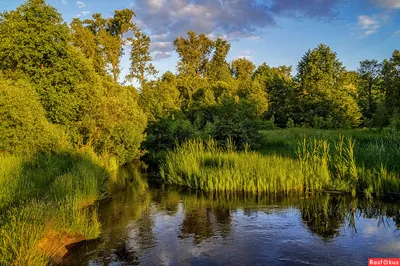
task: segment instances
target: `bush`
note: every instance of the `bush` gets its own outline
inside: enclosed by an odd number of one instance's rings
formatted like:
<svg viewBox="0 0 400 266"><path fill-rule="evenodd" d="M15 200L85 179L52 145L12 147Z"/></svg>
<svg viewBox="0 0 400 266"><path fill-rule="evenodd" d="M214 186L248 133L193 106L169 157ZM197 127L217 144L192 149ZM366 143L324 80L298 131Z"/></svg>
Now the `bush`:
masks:
<svg viewBox="0 0 400 266"><path fill-rule="evenodd" d="M10 80L0 73L0 150L6 151L12 153L31 155L37 152L54 150L61 145L61 137L64 135L62 130L48 122L45 116L45 112L39 101L38 97L35 91L28 82L21 80Z"/></svg>
<svg viewBox="0 0 400 266"><path fill-rule="evenodd" d="M98 155L105 155L116 156L119 164L123 164L138 158L142 155L139 149L145 138L144 132L147 126L147 120L146 116L139 106L137 93L134 88L126 87L110 83L112 82L103 81L97 85L96 91L95 102L91 109L87 111L81 122L77 124L77 134L75 134L75 142L79 145L88 146L92 146Z"/></svg>

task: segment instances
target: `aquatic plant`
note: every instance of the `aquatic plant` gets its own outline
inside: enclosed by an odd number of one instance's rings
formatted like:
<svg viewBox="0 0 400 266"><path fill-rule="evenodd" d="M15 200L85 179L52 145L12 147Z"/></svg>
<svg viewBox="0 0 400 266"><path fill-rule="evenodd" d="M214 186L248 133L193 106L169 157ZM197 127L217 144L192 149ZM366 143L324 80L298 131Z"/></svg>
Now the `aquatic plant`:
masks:
<svg viewBox="0 0 400 266"><path fill-rule="evenodd" d="M373 195L381 196L400 191L400 180L396 174L388 171L383 167L373 170L357 165L354 151L356 143L350 138L340 137L338 141L333 142L317 139L305 139L297 145L297 158L275 155L264 155L247 149L242 152L236 151L232 142L225 148L218 147L213 139L207 141L193 140L186 142L167 154L165 161L160 165L161 176L167 183L185 186L206 191L222 191L231 192L240 191L251 194L270 193L284 193L295 192L299 193L335 190L354 194L360 192L369 197Z"/></svg>

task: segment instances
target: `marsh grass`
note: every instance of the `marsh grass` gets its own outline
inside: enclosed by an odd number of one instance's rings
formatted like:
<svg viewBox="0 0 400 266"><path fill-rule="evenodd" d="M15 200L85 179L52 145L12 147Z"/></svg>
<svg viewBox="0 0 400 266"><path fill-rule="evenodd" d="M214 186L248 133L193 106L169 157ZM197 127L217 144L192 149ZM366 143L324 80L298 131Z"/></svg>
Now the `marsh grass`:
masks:
<svg viewBox="0 0 400 266"><path fill-rule="evenodd" d="M100 227L95 202L103 197L105 192L108 173L106 169L100 166L91 153L71 152L63 152L55 154L41 154L29 159L7 154L0 155L0 208L0 265L47 265L56 255L52 249L48 250L39 248L39 243L49 235L55 232L63 234L68 237L79 236L79 240L96 238L100 232ZM57 245L57 243L49 243L49 245ZM58 243L63 248L62 243Z"/></svg>
<svg viewBox="0 0 400 266"><path fill-rule="evenodd" d="M173 151L168 153L165 160L161 165L161 176L168 183L206 191L244 192L252 194L271 193L304 193L331 190L346 192L351 194L364 193L367 197L387 195L400 192L400 180L397 174L389 171L382 165L378 168L368 168L357 164L355 153L356 144L352 138L339 137L338 140L332 141L317 139L304 139L297 144L296 158L279 155L265 155L246 149L242 151L236 151L233 144L229 143L227 148L218 147L212 139L207 141L195 140L189 141L179 146Z"/></svg>
<svg viewBox="0 0 400 266"><path fill-rule="evenodd" d="M326 140L332 146L340 142L340 138L351 139L355 145L353 149L354 155L358 167L364 167L374 171L379 170L382 164L389 172L394 172L400 175L400 164L397 162L400 157L400 133L392 130L380 131L369 129L333 130L304 129L302 128L290 128L292 129L261 131L261 135L260 152L264 154L279 154L286 157L297 158L297 153L298 143L306 139Z"/></svg>

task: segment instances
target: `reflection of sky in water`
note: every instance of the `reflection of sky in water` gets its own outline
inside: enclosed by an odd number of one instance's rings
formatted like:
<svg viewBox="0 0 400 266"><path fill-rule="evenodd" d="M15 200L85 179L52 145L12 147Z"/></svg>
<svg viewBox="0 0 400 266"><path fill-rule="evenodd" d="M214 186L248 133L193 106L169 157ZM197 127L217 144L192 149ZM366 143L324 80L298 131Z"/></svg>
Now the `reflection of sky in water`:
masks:
<svg viewBox="0 0 400 266"><path fill-rule="evenodd" d="M143 265L315 265L366 265L369 257L398 257L400 253L400 232L395 232L396 226L392 218L374 219L363 218L359 211L353 212L355 227L351 227L349 218L353 215L342 210L348 206L347 200L329 198L310 202L283 204L278 203L254 205L247 207L236 206L229 209L216 205L209 201L197 205L197 199L184 198L174 204L165 204L163 197L139 206L128 200L119 206L114 204L112 209L117 218L124 217L126 211L135 208L141 213L130 220L130 214L125 217L127 221L124 226L117 226L111 222L98 244L81 248L65 261L65 265L134 265L139 263Z"/></svg>

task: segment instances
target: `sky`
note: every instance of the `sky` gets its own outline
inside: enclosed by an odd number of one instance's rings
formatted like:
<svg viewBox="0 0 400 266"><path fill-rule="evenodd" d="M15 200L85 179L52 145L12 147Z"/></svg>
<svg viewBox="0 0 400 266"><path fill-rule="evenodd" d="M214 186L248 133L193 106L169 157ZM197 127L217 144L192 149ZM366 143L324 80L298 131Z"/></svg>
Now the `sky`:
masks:
<svg viewBox="0 0 400 266"><path fill-rule="evenodd" d="M389 58L395 49L400 49L400 0L79 0L47 0L47 3L57 8L67 23L75 17L90 18L93 13L102 13L104 17L112 16L114 11L125 8L131 8L136 14L135 23L152 39L151 50L154 64L161 74L168 70L175 72L178 57L173 48L172 41L179 36L184 36L190 30L207 35L211 38L221 37L231 42L231 50L228 56L228 61L244 57L259 65L265 62L271 66L292 65L294 70L306 51L316 47L321 43L328 45L336 52L340 61L350 70L356 70L360 61L367 59L376 59L381 62L384 58ZM11 10L22 4L24 0L0 0L0 11ZM129 69L128 56L124 56L121 62L123 79Z"/></svg>

